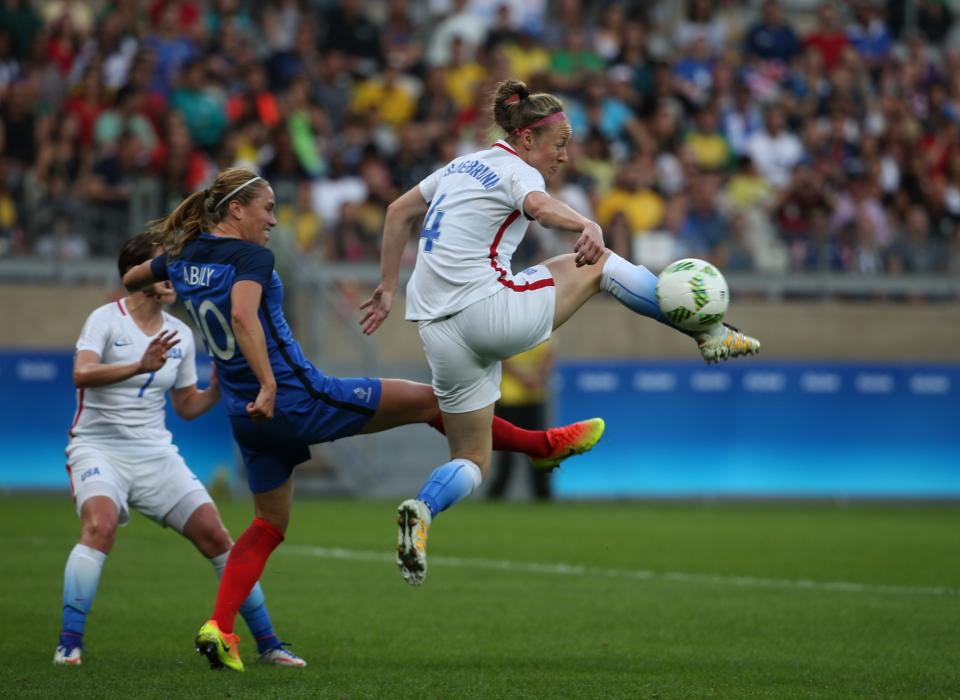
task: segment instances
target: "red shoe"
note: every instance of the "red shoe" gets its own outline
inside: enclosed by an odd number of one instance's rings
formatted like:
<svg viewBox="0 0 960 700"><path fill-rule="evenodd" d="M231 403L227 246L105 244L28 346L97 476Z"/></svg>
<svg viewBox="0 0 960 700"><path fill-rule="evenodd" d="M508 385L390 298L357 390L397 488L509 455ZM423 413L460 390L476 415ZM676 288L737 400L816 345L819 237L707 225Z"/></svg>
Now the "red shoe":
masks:
<svg viewBox="0 0 960 700"><path fill-rule="evenodd" d="M547 439L552 451L545 457L530 460L535 468L549 471L555 468L566 459L572 456L588 452L594 447L603 435L605 428L605 424L603 418L592 418L561 427L552 428L546 431Z"/></svg>

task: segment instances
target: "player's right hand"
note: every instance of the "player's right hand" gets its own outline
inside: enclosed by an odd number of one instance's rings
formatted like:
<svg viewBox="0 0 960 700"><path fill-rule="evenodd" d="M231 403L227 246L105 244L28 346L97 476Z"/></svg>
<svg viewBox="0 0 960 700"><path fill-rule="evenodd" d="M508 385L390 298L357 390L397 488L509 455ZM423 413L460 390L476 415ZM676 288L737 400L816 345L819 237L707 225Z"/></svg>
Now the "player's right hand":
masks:
<svg viewBox="0 0 960 700"><path fill-rule="evenodd" d="M140 373L154 372L160 370L166 362L167 356L166 354L169 350L180 342L175 329L161 332L158 336L151 340L140 361Z"/></svg>
<svg viewBox="0 0 960 700"><path fill-rule="evenodd" d="M367 309L367 311L359 322L365 335L369 335L377 330L389 314L392 306L393 293L387 290L382 283L376 289L371 297L360 305L361 310Z"/></svg>

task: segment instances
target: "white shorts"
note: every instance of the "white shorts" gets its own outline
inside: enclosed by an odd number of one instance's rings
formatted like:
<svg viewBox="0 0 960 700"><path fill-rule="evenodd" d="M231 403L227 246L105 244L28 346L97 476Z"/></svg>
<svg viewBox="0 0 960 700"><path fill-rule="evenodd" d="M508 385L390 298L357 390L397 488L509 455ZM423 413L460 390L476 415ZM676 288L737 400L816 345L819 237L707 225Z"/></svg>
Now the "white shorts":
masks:
<svg viewBox="0 0 960 700"><path fill-rule="evenodd" d="M432 373L432 384L441 409L449 413L465 413L491 405L500 398L501 361L533 347L549 339L552 332L557 289L552 285L533 290L517 291L507 287L447 318L417 323L419 332ZM553 278L547 268L541 265L529 269L514 278L518 285Z"/></svg>
<svg viewBox="0 0 960 700"><path fill-rule="evenodd" d="M186 497L192 494L191 503L197 507L212 500L203 485L187 466L175 448L155 449L138 453L134 451L107 451L101 446L72 443L67 447L67 467L77 514L81 514L83 503L92 496L107 496L115 502L118 510L118 523L125 526L130 520L129 508L133 507L147 517L164 526L178 524L166 522L166 516Z"/></svg>

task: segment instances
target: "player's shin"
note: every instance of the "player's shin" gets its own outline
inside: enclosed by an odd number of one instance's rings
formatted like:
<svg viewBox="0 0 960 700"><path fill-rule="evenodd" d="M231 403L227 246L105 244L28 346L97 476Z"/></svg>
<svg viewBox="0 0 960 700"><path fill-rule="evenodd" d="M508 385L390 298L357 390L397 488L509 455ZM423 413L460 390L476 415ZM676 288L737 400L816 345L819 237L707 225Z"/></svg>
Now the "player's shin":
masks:
<svg viewBox="0 0 960 700"><path fill-rule="evenodd" d="M232 634L235 617L241 606L251 593L273 551L284 539L283 533L269 522L261 518L254 518L253 522L237 540L230 552L218 590L213 616L222 632Z"/></svg>
<svg viewBox="0 0 960 700"><path fill-rule="evenodd" d="M419 492L417 498L428 506L433 517L470 495L480 484L482 480L482 475L479 466L470 460L462 459L455 459L434 470Z"/></svg>
<svg viewBox="0 0 960 700"><path fill-rule="evenodd" d="M492 449L496 451L516 452L527 455L532 458L540 458L549 454L551 447L546 431L540 430L529 430L521 428L497 416L494 415L491 428L492 440ZM443 424L442 416L439 412L437 417L428 423L442 434L446 434Z"/></svg>
<svg viewBox="0 0 960 700"><path fill-rule="evenodd" d="M657 277L642 265L635 265L616 254L611 252L606 261L601 276L601 289L607 291L621 303L636 313L670 325L659 308L656 292Z"/></svg>
<svg viewBox="0 0 960 700"><path fill-rule="evenodd" d="M240 607L239 612L246 623L257 644L258 652L278 647L281 643L272 626L272 622L265 603L265 597L258 581ZM222 578L223 572L228 558L229 552L224 553L210 559L218 578Z"/></svg>
<svg viewBox="0 0 960 700"><path fill-rule="evenodd" d="M64 574L62 625L59 645L65 647L81 646L85 627L86 617L91 607L96 594L101 573L107 554L82 544L76 544L69 555Z"/></svg>

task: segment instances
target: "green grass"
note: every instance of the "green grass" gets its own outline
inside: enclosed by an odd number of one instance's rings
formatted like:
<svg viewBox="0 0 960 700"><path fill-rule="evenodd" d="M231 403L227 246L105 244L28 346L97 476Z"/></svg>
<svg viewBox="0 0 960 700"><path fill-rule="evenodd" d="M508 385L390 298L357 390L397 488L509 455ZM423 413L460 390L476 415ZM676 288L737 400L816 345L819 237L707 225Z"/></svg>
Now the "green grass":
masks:
<svg viewBox="0 0 960 700"><path fill-rule="evenodd" d="M212 609L216 583L209 566L179 537L135 515L107 562L87 632L84 665L76 669L50 665L58 630L63 564L79 529L68 499L0 498L0 693L3 697L192 698L825 698L960 698L960 509L948 507L611 504L493 505L470 501L439 517L431 536L429 577L422 589L407 588L389 559L395 536L392 503L298 501L289 537L271 560L263 583L277 630L311 665L300 671L256 666L248 633L238 620L247 674L213 673L192 650L192 636ZM226 524L237 535L249 521L249 503L221 503ZM829 582L861 584L845 590Z"/></svg>

